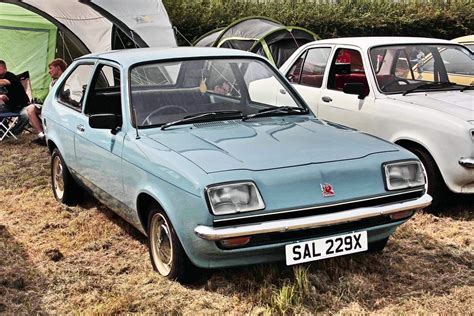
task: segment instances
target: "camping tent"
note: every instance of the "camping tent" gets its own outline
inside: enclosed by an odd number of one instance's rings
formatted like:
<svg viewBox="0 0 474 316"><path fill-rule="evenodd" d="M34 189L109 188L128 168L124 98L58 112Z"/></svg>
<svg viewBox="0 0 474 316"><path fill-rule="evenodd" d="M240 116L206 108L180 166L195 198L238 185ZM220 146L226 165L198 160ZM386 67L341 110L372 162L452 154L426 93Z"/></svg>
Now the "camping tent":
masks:
<svg viewBox="0 0 474 316"><path fill-rule="evenodd" d="M75 58L91 52L101 52L116 49L140 47L173 47L177 46L172 27L165 8L161 0L136 0L132 2L124 0L0 0L0 16L9 15L3 19L3 27L9 29L15 28L16 38L7 38L2 34L0 41L0 50L3 56L9 55L14 57L19 51L27 55L33 52L47 55L45 60L49 61L55 57L61 57L69 63ZM21 43L17 41L19 34L18 27L28 30L30 34L38 34L39 25L32 26L32 21L39 21L51 28L47 42L43 37L35 39L35 43L49 43L47 54L45 48L32 48L29 41L12 46L11 43ZM25 58L24 66L20 69L15 66L15 59L5 58L10 69L18 73L24 70L30 70L30 76L33 80L33 89L35 97L43 97L44 93L39 93L38 86L35 82L41 77L49 83L47 68L40 74L30 69L45 66L36 64L36 58ZM6 14L12 10L16 10L22 14Z"/></svg>
<svg viewBox="0 0 474 316"><path fill-rule="evenodd" d="M57 28L51 23L37 14L17 6L9 4L0 3L0 59L5 60L9 70L17 74L27 71L30 73L31 83L34 97L44 98L48 92L50 80L48 73L48 64L55 56Z"/></svg>
<svg viewBox="0 0 474 316"><path fill-rule="evenodd" d="M201 47L209 47L213 46L213 45L216 40L221 34L224 29L223 27L216 29L204 34L200 37L194 42L194 46Z"/></svg>
<svg viewBox="0 0 474 316"><path fill-rule="evenodd" d="M195 46L209 46L239 49L253 52L265 56L274 64L278 67L282 65L297 48L304 44L318 39L317 35L301 27L289 26L285 26L278 22L268 18L262 17L247 17L236 21L221 31L219 30L213 31L202 37L196 42ZM216 37L212 44L209 44L215 36Z"/></svg>
<svg viewBox="0 0 474 316"><path fill-rule="evenodd" d="M89 52L101 52L118 48L128 47L119 41L124 37L116 34L123 34L131 40L134 47L176 47L176 42L171 24L165 8L161 0L136 0L132 2L124 0L0 0L0 2L12 3L32 11L44 17L57 26L59 30L72 39L78 47Z"/></svg>

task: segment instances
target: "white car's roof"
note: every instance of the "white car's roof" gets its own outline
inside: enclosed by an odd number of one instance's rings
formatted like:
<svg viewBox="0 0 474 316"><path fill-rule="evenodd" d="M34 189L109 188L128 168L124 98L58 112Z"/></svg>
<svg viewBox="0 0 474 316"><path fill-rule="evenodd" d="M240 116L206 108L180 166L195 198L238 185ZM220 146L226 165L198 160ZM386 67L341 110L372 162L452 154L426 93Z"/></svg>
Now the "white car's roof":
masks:
<svg viewBox="0 0 474 316"><path fill-rule="evenodd" d="M255 54L239 50L220 48L185 47L176 47L174 48L143 48L119 50L101 53L88 54L79 58L80 59L99 58L114 61L125 66L131 65L136 63L157 60L165 60L198 57L254 57L259 56Z"/></svg>
<svg viewBox="0 0 474 316"><path fill-rule="evenodd" d="M454 43L446 40L430 38L416 37L391 37L387 36L385 37L352 37L340 38L326 39L313 42L311 44L341 44L352 45L357 46L365 50L375 46L387 45L402 44L418 44L429 43L450 44Z"/></svg>

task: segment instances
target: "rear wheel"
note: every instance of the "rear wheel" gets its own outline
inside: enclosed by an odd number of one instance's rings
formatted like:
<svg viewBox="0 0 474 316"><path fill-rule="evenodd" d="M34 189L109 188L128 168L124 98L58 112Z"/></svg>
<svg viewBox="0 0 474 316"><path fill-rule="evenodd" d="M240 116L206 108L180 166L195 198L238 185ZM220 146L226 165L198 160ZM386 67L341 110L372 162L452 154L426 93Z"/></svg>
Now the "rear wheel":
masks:
<svg viewBox="0 0 474 316"><path fill-rule="evenodd" d="M433 199L431 206L431 208L440 206L443 200L446 193L446 188L441 174L434 160L429 153L428 153L423 149L416 147L407 148L412 152L419 158L423 165L427 178L427 192Z"/></svg>
<svg viewBox="0 0 474 316"><path fill-rule="evenodd" d="M164 212L158 209L155 209L150 212L148 227L149 249L152 264L154 269L163 276L169 279L185 282L189 282L196 278L196 267L191 263L184 250L180 242L170 221Z"/></svg>
<svg viewBox="0 0 474 316"><path fill-rule="evenodd" d="M58 149L56 147L53 151L51 161L51 172L52 188L54 196L58 201L67 205L71 206L77 204L81 195L82 190L77 184L70 173Z"/></svg>

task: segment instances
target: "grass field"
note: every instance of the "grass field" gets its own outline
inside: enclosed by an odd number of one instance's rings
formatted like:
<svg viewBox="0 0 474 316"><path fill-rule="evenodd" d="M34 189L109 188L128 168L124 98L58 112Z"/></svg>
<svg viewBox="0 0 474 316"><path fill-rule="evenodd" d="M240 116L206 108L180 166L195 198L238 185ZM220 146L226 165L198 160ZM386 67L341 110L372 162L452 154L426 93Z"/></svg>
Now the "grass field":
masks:
<svg viewBox="0 0 474 316"><path fill-rule="evenodd" d="M50 187L49 154L45 148L30 144L32 136L24 133L18 141L0 142L0 313L14 314L90 312L227 313L241 314L284 313L357 313L394 314L405 313L474 314L474 202L464 197L452 196L444 209L432 213L420 212L396 231L383 254L358 254L295 267L287 267L282 263L211 271L198 284L185 286L162 278L152 271L147 252L146 239L137 231L105 207L90 199L73 208L61 205L54 200Z"/></svg>

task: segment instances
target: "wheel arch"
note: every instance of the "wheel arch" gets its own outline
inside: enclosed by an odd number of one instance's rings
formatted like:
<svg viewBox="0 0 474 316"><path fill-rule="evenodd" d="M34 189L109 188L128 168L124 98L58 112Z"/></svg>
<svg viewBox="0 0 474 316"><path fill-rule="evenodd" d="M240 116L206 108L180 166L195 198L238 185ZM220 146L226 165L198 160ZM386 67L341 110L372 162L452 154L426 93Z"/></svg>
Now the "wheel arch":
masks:
<svg viewBox="0 0 474 316"><path fill-rule="evenodd" d="M415 141L416 140L406 139L402 138L395 141L394 143L410 151L411 148L416 148L425 152L429 155L434 162L443 182L443 183L446 187L446 181L442 171L437 160L435 158L429 149L424 145L419 142Z"/></svg>
<svg viewBox="0 0 474 316"><path fill-rule="evenodd" d="M49 139L47 142L47 146L50 154L52 154L54 150L55 149L59 147L55 144L55 142L54 141Z"/></svg>
<svg viewBox="0 0 474 316"><path fill-rule="evenodd" d="M137 197L136 203L137 207L137 211L141 226L142 226L145 234L148 235L148 224L150 211L154 208L157 208L166 213L166 212L161 204L155 197L150 194L146 192L141 192Z"/></svg>

